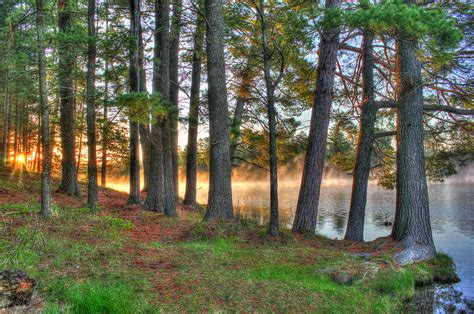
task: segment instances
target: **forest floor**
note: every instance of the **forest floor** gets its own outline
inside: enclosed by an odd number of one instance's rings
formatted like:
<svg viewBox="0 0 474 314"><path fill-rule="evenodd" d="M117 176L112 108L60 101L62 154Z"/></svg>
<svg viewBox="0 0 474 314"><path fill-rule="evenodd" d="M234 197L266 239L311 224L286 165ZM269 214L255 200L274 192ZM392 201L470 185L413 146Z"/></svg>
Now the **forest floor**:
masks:
<svg viewBox="0 0 474 314"><path fill-rule="evenodd" d="M206 223L202 221L203 209L178 206L178 218L169 218L161 214L145 211L141 206L126 206L127 194L100 188L100 213L91 213L84 205L84 200L53 193L53 216L48 222L38 218L39 175L2 170L0 174L0 269L22 269L37 281L36 295L26 311L89 313L183 312L221 311L258 312L391 312L399 310L407 299L413 296L415 285L447 280L455 276L451 261L446 255L439 255L436 260L403 268L397 266L393 258L396 249L390 241L385 239L363 244L332 240L316 235L293 236L287 229L277 238L267 237L266 228L249 221L241 220ZM58 187L58 181L53 181L52 188Z"/></svg>

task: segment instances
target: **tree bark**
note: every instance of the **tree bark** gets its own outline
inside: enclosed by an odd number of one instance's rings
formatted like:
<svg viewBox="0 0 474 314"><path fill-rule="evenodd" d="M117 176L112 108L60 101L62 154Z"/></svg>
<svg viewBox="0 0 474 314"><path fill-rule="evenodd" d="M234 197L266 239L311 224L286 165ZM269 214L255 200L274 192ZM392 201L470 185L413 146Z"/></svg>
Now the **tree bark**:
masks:
<svg viewBox="0 0 474 314"><path fill-rule="evenodd" d="M175 194L177 196L179 195L178 160L178 120L179 112L178 107L179 103L179 75L178 77L179 69L179 54L180 36L181 24L182 0L173 0L173 12L171 24L170 53L169 77L170 81L170 101L176 110L171 116L171 139L172 159L173 175Z"/></svg>
<svg viewBox="0 0 474 314"><path fill-rule="evenodd" d="M345 237L346 240L357 241L363 242L364 225L367 196L368 183L371 166L372 147L373 147L375 124L378 108L375 102L374 87L374 75L373 70L374 66L373 51L373 35L367 32L364 32L362 47L362 68L363 84L362 82L363 101L361 107L361 112L358 143L357 148L353 179L351 199L348 222Z"/></svg>
<svg viewBox="0 0 474 314"><path fill-rule="evenodd" d="M45 57L44 36L44 21L43 0L36 0L37 30L38 59L39 77L39 97L41 116L41 133L42 157L41 184L41 217L48 219L51 215L51 210L50 206L51 202L50 191L50 181L51 163L49 129L49 114L47 89Z"/></svg>
<svg viewBox="0 0 474 314"><path fill-rule="evenodd" d="M144 172L144 184L142 190L144 192L148 191L149 172L150 142L150 122L148 118L146 123L140 123L139 129L140 137L140 141L142 152L142 161ZM141 22L138 26L139 36L139 59L140 81L140 92L146 93L146 73L144 63L143 33L142 31Z"/></svg>
<svg viewBox="0 0 474 314"><path fill-rule="evenodd" d="M82 154L83 137L84 133L84 127L85 107L81 100L79 104L81 115L80 113L81 118L80 122L79 141L79 145L77 150L76 169L76 179L78 179L78 177L80 170Z"/></svg>
<svg viewBox="0 0 474 314"><path fill-rule="evenodd" d="M96 28L95 24L96 6L95 0L88 0L88 49L87 72L87 129L88 151L88 207L95 211L98 207L97 167L96 144L96 132L95 91L95 84L96 78L95 74L96 64Z"/></svg>
<svg viewBox="0 0 474 314"><path fill-rule="evenodd" d="M163 169L165 190L164 205L164 211L165 215L172 217L177 216L176 205L176 199L174 181L173 172L171 138L172 126L171 117L167 116L169 117L163 121L163 128L162 126L163 134Z"/></svg>
<svg viewBox="0 0 474 314"><path fill-rule="evenodd" d="M164 198L165 192L163 172L163 158L162 135L162 131L161 122L157 121L153 126L150 141L150 157L151 155L149 166L149 183L146 200L145 199L144 207L149 210L161 213L164 213Z"/></svg>
<svg viewBox="0 0 474 314"><path fill-rule="evenodd" d="M101 186L106 188L107 176L107 168L108 132L108 110L109 78L108 79L109 72L109 63L108 58L106 55L105 60L104 87L104 94L103 117L104 121L102 127L102 145L101 168ZM105 20L105 37L108 38L109 22L109 4L108 0L105 0L104 6L105 6L106 15Z"/></svg>
<svg viewBox="0 0 474 314"><path fill-rule="evenodd" d="M209 187L207 211L205 215L205 220L218 219L230 219L234 217L232 203L231 171L230 150L230 136L229 115L228 111L224 48L224 30L223 5L220 0L205 0L205 7L207 46L208 88L209 112L210 161L210 168Z"/></svg>
<svg viewBox="0 0 474 314"><path fill-rule="evenodd" d="M104 122L103 120L102 133L102 146L101 167L101 186L106 188L107 178L107 166L108 134L108 102L109 84L107 76L108 68L108 63L106 59L105 64L105 85L104 92L105 94L104 99L103 116Z"/></svg>
<svg viewBox="0 0 474 314"><path fill-rule="evenodd" d="M240 140L241 134L240 130L246 102L247 102L250 97L250 86L253 79L253 75L251 72L250 58L249 60L248 58L246 67L242 70L240 74L241 78L241 83L238 90L237 99L231 126L231 139L230 156L232 165L236 156L235 156L237 149Z"/></svg>
<svg viewBox="0 0 474 314"><path fill-rule="evenodd" d="M321 34L316 86L314 102L311 119L309 135L309 141L305 159L303 174L299 194L296 213L293 225L293 232L309 232L314 233L316 228L320 191L323 172L331 107L337 56L339 37L339 30L336 28L328 28L323 30ZM333 9L339 7L339 0L326 0L326 9Z"/></svg>
<svg viewBox="0 0 474 314"><path fill-rule="evenodd" d="M162 136L163 158L163 174L165 191L164 200L164 211L167 216L176 216L176 200L174 179L173 175L172 150L171 130L172 126L171 122L173 113L167 112L166 117L161 120L162 124ZM161 40L161 58L160 71L161 75L160 79L161 87L160 92L164 103L170 103L170 41L169 14L169 0L160 0L161 22L160 26Z"/></svg>
<svg viewBox="0 0 474 314"><path fill-rule="evenodd" d="M157 116L151 130L149 160L149 172L147 197L145 203L145 209L162 213L164 212L164 196L165 192L163 168L163 154L162 117ZM154 47L152 93L156 95L161 92L162 78L161 66L162 54L162 17L161 2L157 0L155 2L155 22Z"/></svg>
<svg viewBox="0 0 474 314"><path fill-rule="evenodd" d="M139 36L140 14L140 0L130 0L131 28L131 35L133 39L133 44L131 49L130 72L130 92L140 92L140 69L139 65L140 43ZM130 190L127 204L141 204L140 191L140 176L139 153L139 123L135 121L134 122L131 116L130 121Z"/></svg>
<svg viewBox="0 0 474 314"><path fill-rule="evenodd" d="M184 199L184 204L189 205L196 205L197 181L197 148L198 126L199 117L200 95L201 72L204 36L204 20L202 13L203 1L199 1L199 12L197 13L196 24L196 30L194 34L194 44L192 64L191 89L188 128L188 137L186 155L186 187Z"/></svg>
<svg viewBox="0 0 474 314"><path fill-rule="evenodd" d="M150 168L149 189L146 203L146 207L151 210L163 211L167 216L176 216L176 197L174 191L174 185L170 133L171 126L168 113L164 116L158 116L152 130L152 135L150 153ZM161 99L164 104L169 102L170 96L169 65L169 7L168 0L157 0L155 4L155 24L156 30L155 34L153 92L161 94Z"/></svg>
<svg viewBox="0 0 474 314"><path fill-rule="evenodd" d="M73 52L74 50L72 39L67 37L71 36L72 22L72 17L70 0L59 0L58 5L59 12L58 15L58 26L59 30L62 34L58 47L59 61L58 70L58 78L60 85L59 89L60 95L60 127L62 155L62 176L59 191L65 193L70 196L75 196L79 197L81 194L77 179L75 159L75 150L76 146L75 135L75 109L73 77L73 72L75 56Z"/></svg>
<svg viewBox="0 0 474 314"><path fill-rule="evenodd" d="M151 134L150 127L150 123L140 123L139 131L140 135L140 143L142 151L142 160L144 175L144 184L141 192L148 192L149 180L150 157L150 138Z"/></svg>
<svg viewBox="0 0 474 314"><path fill-rule="evenodd" d="M7 69L5 73L4 97L3 106L3 119L2 140L0 150L0 162L4 167L8 161L8 145L10 132L9 131L9 74Z"/></svg>
<svg viewBox="0 0 474 314"><path fill-rule="evenodd" d="M270 175L270 211L269 234L276 237L279 233L278 195L278 179L276 143L277 139L276 128L276 114L274 98L274 89L275 87L271 75L272 58L269 50L265 10L265 0L260 0L260 7L258 10L260 18L262 41L262 47L264 67L263 66L266 91L266 101L268 118L269 136L269 153Z"/></svg>
<svg viewBox="0 0 474 314"><path fill-rule="evenodd" d="M423 117L423 101L421 64L416 56L417 42L399 34L396 44L396 77L398 98L397 115L397 157L396 206L395 219L392 231L392 237L400 242L402 250L396 257L399 264L406 264L434 257L436 252L432 236L429 209L428 191L425 171Z"/></svg>

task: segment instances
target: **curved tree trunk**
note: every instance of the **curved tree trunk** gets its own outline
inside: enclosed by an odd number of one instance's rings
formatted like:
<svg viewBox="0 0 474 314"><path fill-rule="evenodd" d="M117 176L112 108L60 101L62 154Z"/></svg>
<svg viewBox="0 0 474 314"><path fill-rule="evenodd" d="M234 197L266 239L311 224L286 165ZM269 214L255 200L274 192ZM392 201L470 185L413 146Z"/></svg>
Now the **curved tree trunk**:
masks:
<svg viewBox="0 0 474 314"><path fill-rule="evenodd" d="M225 76L224 34L223 3L218 0L205 0L205 7L207 46L208 88L209 112L210 161L210 168L209 187L207 211L205 215L205 220L216 219L221 219L225 218L230 219L234 217L232 203L231 172L230 147L230 136L229 115L227 101L227 90Z"/></svg>
<svg viewBox="0 0 474 314"><path fill-rule="evenodd" d="M365 212L367 197L368 182L371 166L371 159L374 136L375 123L378 107L374 98L374 88L373 71L374 67L373 52L373 36L367 32L364 32L362 47L362 69L363 81L362 86L363 96L363 102L361 106L361 112L359 134L353 179L349 216L345 238L346 240L359 241L364 241L363 235L364 229Z"/></svg>
<svg viewBox="0 0 474 314"><path fill-rule="evenodd" d="M96 58L96 28L95 23L96 7L95 0L89 0L88 7L88 34L89 38L88 47L87 76L87 128L88 150L88 205L91 209L96 210L98 206L97 170L96 141L96 129L95 125L96 121L95 104L95 80Z"/></svg>
<svg viewBox="0 0 474 314"><path fill-rule="evenodd" d="M51 203L50 190L51 155L49 132L49 113L47 89L45 55L44 38L44 21L43 0L36 0L37 28L38 61L39 75L39 98L41 114L41 133L42 159L41 182L41 217L48 219L51 215L51 211L50 207Z"/></svg>
<svg viewBox="0 0 474 314"><path fill-rule="evenodd" d="M337 56L339 37L339 29L330 28L322 31L320 45L315 96L310 125L308 148L306 154L303 173L295 217L292 230L295 232L315 232L317 219L319 201L326 149L328 129L329 124ZM326 0L326 8L330 9L339 7L339 0Z"/></svg>
<svg viewBox="0 0 474 314"><path fill-rule="evenodd" d="M58 15L58 26L59 30L62 34L58 48L59 59L58 70L58 79L60 83L59 91L60 93L60 127L62 155L62 176L59 191L65 193L70 196L80 196L81 194L77 179L75 159L75 150L76 146L75 135L75 105L73 89L73 70L75 57L73 53L74 49L71 37L72 17L70 5L70 0L59 0L58 5L59 12Z"/></svg>
<svg viewBox="0 0 474 314"><path fill-rule="evenodd" d="M203 11L197 13L196 30L194 36L194 46L192 64L191 89L188 128L188 137L186 155L186 187L184 199L184 204L189 205L196 205L197 181L197 146L198 126L199 116L200 94L201 73L204 35L204 20L202 16ZM200 9L203 7L203 1L199 1Z"/></svg>
<svg viewBox="0 0 474 314"><path fill-rule="evenodd" d="M398 99L397 114L397 179L396 208L395 219L392 231L392 237L400 242L402 250L396 257L400 264L405 264L434 257L436 252L432 236L429 209L428 191L425 170L423 116L423 101L421 65L416 56L417 43L404 37L400 36L397 40L396 55L396 74Z"/></svg>

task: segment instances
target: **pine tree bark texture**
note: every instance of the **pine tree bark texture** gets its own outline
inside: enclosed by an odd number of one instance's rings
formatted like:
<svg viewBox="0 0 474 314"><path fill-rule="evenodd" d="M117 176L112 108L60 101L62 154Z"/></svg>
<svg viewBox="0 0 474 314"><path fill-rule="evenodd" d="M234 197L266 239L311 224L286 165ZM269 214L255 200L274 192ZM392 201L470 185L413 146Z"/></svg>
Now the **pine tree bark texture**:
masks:
<svg viewBox="0 0 474 314"><path fill-rule="evenodd" d="M436 252L432 235L429 208L428 191L425 170L424 143L423 116L423 100L421 64L417 58L417 42L403 35L399 35L396 44L396 78L398 99L397 110L397 144L396 161L397 165L396 192L396 209L392 235L394 239L399 241L402 251L396 255L397 261L402 265L434 257Z"/></svg>
<svg viewBox="0 0 474 314"><path fill-rule="evenodd" d="M209 126L210 150L210 161L209 188L207 209L204 220L219 219L230 219L234 217L232 203L231 172L230 147L230 131L226 81L224 47L224 30L223 5L220 0L205 0L206 34L206 44L208 76Z"/></svg>
<svg viewBox="0 0 474 314"><path fill-rule="evenodd" d="M41 145L42 149L41 186L41 208L40 212L42 217L46 219L50 218L51 214L50 178L51 170L51 151L49 131L49 112L47 91L46 72L44 38L44 17L43 0L36 0L36 14L38 55L38 65L39 75L38 79L39 87L39 97L41 116Z"/></svg>
<svg viewBox="0 0 474 314"><path fill-rule="evenodd" d="M373 39L373 35L368 32L364 32L362 47L362 71L363 81L362 86L363 96L363 101L360 109L361 111L359 133L353 179L349 217L345 237L346 240L357 241L365 241L363 236L364 230L365 211L366 207L368 184L371 166L371 159L374 136L375 124L378 107L375 101L374 92L374 78Z"/></svg>
<svg viewBox="0 0 474 314"><path fill-rule="evenodd" d="M204 40L204 34L205 26L203 17L198 11L196 19L196 30L194 34L194 45L192 63L191 85L190 98L190 103L188 127L188 137L186 155L186 183L185 194L183 202L187 205L196 205L197 181L197 151L198 129L199 116L200 98L200 89L202 65L202 59ZM199 1L199 8L203 9L203 0Z"/></svg>
<svg viewBox="0 0 474 314"><path fill-rule="evenodd" d="M317 77L314 102L310 124L309 139L305 160L303 174L299 194L296 213L292 228L293 232L309 232L314 233L316 228L318 209L326 148L334 83L339 37L339 30L336 28L329 28L323 30L321 34L318 64L317 69ZM340 2L339 0L326 0L326 9L338 8Z"/></svg>
<svg viewBox="0 0 474 314"><path fill-rule="evenodd" d="M96 78L95 74L96 66L96 56L97 52L96 47L96 28L95 24L96 6L95 0L89 0L88 7L88 49L87 72L87 129L88 151L88 201L87 201L89 208L96 210L98 206L97 168L96 139L96 132L95 91Z"/></svg>
<svg viewBox="0 0 474 314"><path fill-rule="evenodd" d="M140 0L130 0L131 36L133 40L130 53L130 92L140 92L140 73L139 60L140 48L139 36L140 14ZM130 204L141 204L140 189L140 176L139 153L139 122L134 121L133 117L130 117L130 127L129 131L130 135L130 157L129 174L130 184L129 197L127 203Z"/></svg>
<svg viewBox="0 0 474 314"><path fill-rule="evenodd" d="M58 27L62 37L58 46L59 63L58 66L58 74L60 101L60 131L61 135L62 165L62 171L61 184L58 191L65 193L70 196L81 196L81 194L77 179L75 156L76 141L75 140L75 101L74 96L73 73L75 56L73 43L71 38L72 16L70 0L59 0L58 5Z"/></svg>

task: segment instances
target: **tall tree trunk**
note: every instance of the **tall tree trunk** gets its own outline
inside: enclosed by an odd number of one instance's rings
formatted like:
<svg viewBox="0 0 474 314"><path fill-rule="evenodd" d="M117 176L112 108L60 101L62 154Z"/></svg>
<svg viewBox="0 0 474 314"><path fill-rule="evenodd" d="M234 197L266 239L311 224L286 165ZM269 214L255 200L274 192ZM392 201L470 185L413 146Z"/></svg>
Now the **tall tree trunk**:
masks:
<svg viewBox="0 0 474 314"><path fill-rule="evenodd" d="M309 136L309 141L304 166L296 213L293 225L293 232L315 232L316 226L320 193L326 149L328 129L329 124L337 56L339 37L339 30L336 28L325 28L321 34L316 85L314 103L312 112ZM338 8L340 0L326 0L326 8L331 9Z"/></svg>
<svg viewBox="0 0 474 314"><path fill-rule="evenodd" d="M149 210L164 213L164 196L165 192L163 170L163 150L161 117L157 116L153 125L152 125L150 141L148 187L147 195L144 206ZM161 14L161 3L157 0L155 2L155 21L154 44L153 70L152 91L154 95L160 93L161 85L161 70L162 50L162 29L161 25L162 21Z"/></svg>
<svg viewBox="0 0 474 314"><path fill-rule="evenodd" d="M49 126L49 114L46 78L45 51L44 42L44 23L43 0L36 0L37 28L38 61L39 75L39 96L41 115L41 127L42 159L41 184L41 216L44 218L49 218L51 214L50 203L51 203L50 192L50 183L51 161L50 149Z"/></svg>
<svg viewBox="0 0 474 314"><path fill-rule="evenodd" d="M74 43L71 37L72 19L70 0L59 0L58 5L59 12L58 17L58 24L59 30L62 34L58 48L59 59L58 72L58 78L60 85L59 91L60 93L60 124L62 157L62 176L59 191L65 193L70 196L80 196L81 194L77 179L75 160L75 150L76 146L75 135L75 109L73 77L73 72L75 56L73 52L74 50Z"/></svg>
<svg viewBox="0 0 474 314"><path fill-rule="evenodd" d="M106 188L107 180L107 152L108 148L107 144L108 138L108 100L109 84L108 79L105 73L104 105L103 110L103 119L104 119L102 127L102 145L101 168L101 186ZM106 59L105 72L106 73L108 72L108 63Z"/></svg>
<svg viewBox="0 0 474 314"><path fill-rule="evenodd" d="M10 132L9 131L9 74L8 69L5 72L4 96L3 103L3 117L2 140L0 150L0 163L4 166L8 163L8 145Z"/></svg>
<svg viewBox="0 0 474 314"><path fill-rule="evenodd" d="M140 142L142 150L142 161L144 172L144 184L142 190L144 192L148 191L149 172L150 142L150 124L149 117L147 117L147 121L145 123L141 122L139 128L140 138ZM140 92L146 93L146 74L144 62L143 34L142 30L141 23L138 25L139 29L139 58L140 80Z"/></svg>
<svg viewBox="0 0 474 314"><path fill-rule="evenodd" d="M191 91L188 127L188 137L186 155L186 187L184 199L184 204L191 205L196 205L197 181L197 148L198 126L199 116L200 94L201 73L202 65L202 59L204 39L204 19L202 15L203 11L203 1L199 2L199 12L197 13L196 28L194 35L194 46L192 64Z"/></svg>
<svg viewBox="0 0 474 314"><path fill-rule="evenodd" d="M162 121L162 136L163 158L163 174L165 191L164 200L164 211L167 216L176 216L176 200L174 179L173 175L172 152L172 142L171 137L172 129L172 113L168 112L166 116ZM160 0L161 22L160 26L161 30L160 32L161 46L160 83L162 100L165 102L170 102L170 39L169 16L169 0Z"/></svg>
<svg viewBox="0 0 474 314"><path fill-rule="evenodd" d="M227 98L224 46L224 30L223 7L222 1L218 0L205 0L205 14L206 20L208 84L209 116L210 158L210 168L209 187L207 211L205 215L205 220L226 218L230 219L234 217L232 203L231 171L230 148L230 128Z"/></svg>
<svg viewBox="0 0 474 314"><path fill-rule="evenodd" d="M106 56L104 62L105 60L104 86L105 84L104 91L103 120L104 119L102 127L102 143L101 170L101 186L106 188L107 176L107 152L108 148L107 144L108 138L108 112L109 78L109 65L108 56ZM105 8L106 12L105 23L105 38L108 38L109 22L109 4L108 0L105 0Z"/></svg>
<svg viewBox="0 0 474 314"><path fill-rule="evenodd" d="M169 216L176 216L176 198L174 192L174 187L170 135L170 123L168 113L166 117L158 116L152 129L150 153L150 169L149 186L146 203L146 207L151 210L162 211ZM169 8L168 0L157 0L155 4L155 40L153 69L154 73L153 78L153 92L161 94L161 100L168 103L170 94L169 73Z"/></svg>
<svg viewBox="0 0 474 314"><path fill-rule="evenodd" d="M96 6L95 0L88 0L88 49L87 72L87 128L88 150L88 205L91 209L96 210L98 206L97 170L96 141L96 130L95 125L96 121L95 104L95 83L96 79L95 75L96 63L96 28L95 24Z"/></svg>
<svg viewBox="0 0 474 314"><path fill-rule="evenodd" d="M260 6L259 10L261 28L264 69L264 75L266 90L266 101L268 118L269 136L269 152L270 174L270 211L269 234L276 237L279 233L278 195L278 180L277 157L277 150L276 117L276 113L274 99L274 90L275 86L271 77L272 57L269 49L265 11L265 0L260 0Z"/></svg>
<svg viewBox="0 0 474 314"><path fill-rule="evenodd" d="M374 69L373 50L373 37L369 32L364 32L362 47L362 70L363 80L362 84L363 100L361 107L361 112L359 134L352 188L349 216L345 238L346 240L359 241L363 242L365 212L367 197L368 182L371 166L371 159L374 136L375 123L378 107L375 102L373 73Z"/></svg>
<svg viewBox="0 0 474 314"><path fill-rule="evenodd" d="M392 237L400 242L402 250L396 257L401 265L434 257L436 252L433 240L430 219L428 193L425 171L423 118L423 100L421 64L417 58L417 44L415 40L411 40L402 35L397 38L396 57L396 74L398 101L397 112L397 177L396 208L395 219L392 232Z"/></svg>
<svg viewBox="0 0 474 314"><path fill-rule="evenodd" d="M130 92L140 92L140 82L141 80L139 63L140 47L139 33L140 17L140 0L130 0L131 37L133 38L133 42L131 50L130 71ZM130 169L129 167L130 175L130 189L129 193L128 204L141 204L140 191L140 176L139 153L139 123L135 121L130 116Z"/></svg>
<svg viewBox="0 0 474 314"><path fill-rule="evenodd" d="M179 196L178 159L178 120L179 112L178 108L179 96L179 54L180 36L181 24L182 0L173 0L173 12L171 24L170 43L170 62L169 66L170 92L170 101L175 108L175 112L171 116L171 141L173 176L175 191L175 195Z"/></svg>

